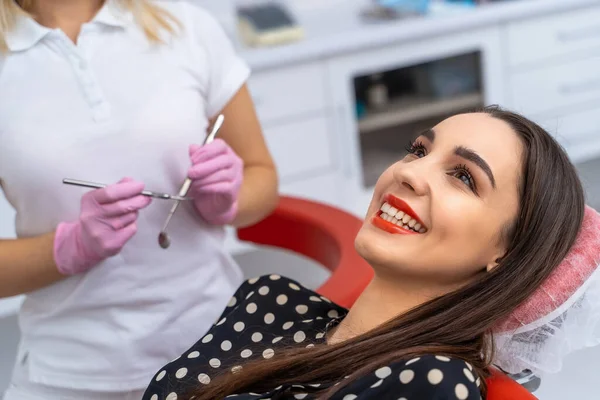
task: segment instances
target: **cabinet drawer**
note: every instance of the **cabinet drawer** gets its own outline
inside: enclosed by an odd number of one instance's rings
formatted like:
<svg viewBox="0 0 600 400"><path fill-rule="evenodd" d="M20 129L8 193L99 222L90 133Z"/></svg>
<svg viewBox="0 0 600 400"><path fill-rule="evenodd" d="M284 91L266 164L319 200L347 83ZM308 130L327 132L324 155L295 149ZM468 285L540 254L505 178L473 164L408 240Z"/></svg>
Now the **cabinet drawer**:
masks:
<svg viewBox="0 0 600 400"><path fill-rule="evenodd" d="M331 140L329 136L328 121L326 117L314 117L308 119L292 123L275 125L264 129L266 140L277 167L280 179L282 183L290 181L304 173L332 168L333 162Z"/></svg>
<svg viewBox="0 0 600 400"><path fill-rule="evenodd" d="M511 79L510 87L512 107L526 114L537 114L556 109L560 113L564 113L563 107L600 99L600 55L588 59L531 71L514 73Z"/></svg>
<svg viewBox="0 0 600 400"><path fill-rule="evenodd" d="M572 11L509 23L507 28L509 59L511 67L577 52L583 52L595 48L600 49L600 7L587 7Z"/></svg>
<svg viewBox="0 0 600 400"><path fill-rule="evenodd" d="M325 72L324 67L318 63L311 63L298 66L264 71L251 76L248 86L253 98L258 115L262 123L268 123L275 120L295 115L300 115L311 112L323 110L326 106L325 80L324 76Z"/></svg>
<svg viewBox="0 0 600 400"><path fill-rule="evenodd" d="M340 195L338 187L340 180L339 176L334 172L330 172L324 174L290 183L281 185L280 190L280 194L308 199L323 202L337 207L340 201Z"/></svg>
<svg viewBox="0 0 600 400"><path fill-rule="evenodd" d="M551 116L542 116L537 118L537 122L556 138L559 143L563 146L573 161L578 162L584 161L592 157L596 157L600 156L600 108L593 108L571 113L565 115Z"/></svg>

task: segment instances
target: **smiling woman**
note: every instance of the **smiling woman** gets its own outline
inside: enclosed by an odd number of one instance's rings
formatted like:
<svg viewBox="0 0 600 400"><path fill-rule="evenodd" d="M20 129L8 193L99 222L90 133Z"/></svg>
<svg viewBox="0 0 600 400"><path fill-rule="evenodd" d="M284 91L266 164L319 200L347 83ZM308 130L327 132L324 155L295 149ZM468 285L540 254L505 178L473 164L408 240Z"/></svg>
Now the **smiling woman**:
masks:
<svg viewBox="0 0 600 400"><path fill-rule="evenodd" d="M511 373L527 367L539 372L553 368L542 355L564 345L561 327L588 334L598 320L581 318L600 291L598 265L600 254L600 215L584 205L583 191L574 168L559 145L543 129L519 115L493 107L448 118L420 135L410 147L409 155L390 166L378 179L364 223L354 240L357 251L375 269L374 278L349 311L290 280L274 275L250 280L240 287L213 328L179 358L159 370L148 387L143 400L178 399L215 400L235 394L237 399L399 399L479 399L486 396L485 380L493 363L508 368ZM539 340L559 315L568 315L576 324L563 318L551 329L561 340ZM518 362L509 361L505 348L494 348L493 337L500 337ZM520 347L530 339L530 349L519 354L511 342L517 334Z"/></svg>

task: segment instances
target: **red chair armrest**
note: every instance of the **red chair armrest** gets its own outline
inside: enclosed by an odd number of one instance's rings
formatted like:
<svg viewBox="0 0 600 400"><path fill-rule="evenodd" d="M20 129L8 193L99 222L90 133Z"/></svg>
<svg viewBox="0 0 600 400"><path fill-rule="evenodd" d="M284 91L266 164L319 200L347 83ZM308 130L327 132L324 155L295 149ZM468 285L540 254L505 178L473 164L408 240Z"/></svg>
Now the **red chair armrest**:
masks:
<svg viewBox="0 0 600 400"><path fill-rule="evenodd" d="M265 219L254 225L236 230L239 240L286 249L308 257L321 264L333 274L317 291L324 296L344 307L350 307L373 277L373 270L358 254L354 247L354 239L363 222L354 215L324 203L281 195L279 203L274 212Z"/></svg>

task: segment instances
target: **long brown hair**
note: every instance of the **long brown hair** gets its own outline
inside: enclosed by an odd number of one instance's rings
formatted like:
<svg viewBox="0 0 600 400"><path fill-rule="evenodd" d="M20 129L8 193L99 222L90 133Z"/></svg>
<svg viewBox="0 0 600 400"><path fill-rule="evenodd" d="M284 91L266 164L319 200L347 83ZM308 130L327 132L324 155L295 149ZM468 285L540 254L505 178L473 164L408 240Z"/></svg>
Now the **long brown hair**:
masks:
<svg viewBox="0 0 600 400"><path fill-rule="evenodd" d="M250 362L234 373L226 372L206 386L199 387L189 394L199 400L216 400L231 394L249 391L256 392L266 391L287 383L304 384L342 381L339 385L323 390L318 397L326 399L358 377L392 362L425 354L444 355L461 359L471 363L482 380L482 395L486 394L485 382L493 356L492 330L495 324L507 316L521 303L526 300L561 262L576 239L584 215L584 193L575 169L563 150L551 136L538 125L519 115L496 107L486 107L480 111L509 124L522 141L524 149L522 165L515 165L521 172L519 212L512 226L504 232L508 251L497 267L463 288L427 302L387 322L373 330L338 344L317 346L310 349L292 348L278 351L275 358ZM358 368L346 379L342 379L350 373L349 366Z"/></svg>

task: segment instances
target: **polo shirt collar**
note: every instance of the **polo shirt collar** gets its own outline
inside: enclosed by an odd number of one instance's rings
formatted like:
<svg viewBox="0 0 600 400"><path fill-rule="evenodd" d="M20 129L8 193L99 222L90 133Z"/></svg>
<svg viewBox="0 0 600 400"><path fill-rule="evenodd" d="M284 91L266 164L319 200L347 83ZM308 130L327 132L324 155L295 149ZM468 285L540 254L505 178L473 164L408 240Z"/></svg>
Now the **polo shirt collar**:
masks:
<svg viewBox="0 0 600 400"><path fill-rule="evenodd" d="M15 27L5 35L5 41L10 51L15 52L27 50L36 44L46 36L55 30L41 25L28 15L20 14L17 18ZM107 0L97 14L90 22L90 24L97 24L112 27L121 28L125 28L129 26L133 23L133 18L130 12L120 9L115 0Z"/></svg>

